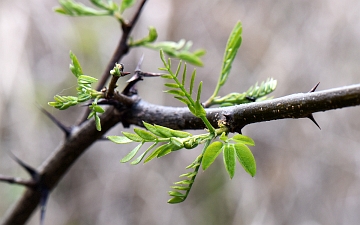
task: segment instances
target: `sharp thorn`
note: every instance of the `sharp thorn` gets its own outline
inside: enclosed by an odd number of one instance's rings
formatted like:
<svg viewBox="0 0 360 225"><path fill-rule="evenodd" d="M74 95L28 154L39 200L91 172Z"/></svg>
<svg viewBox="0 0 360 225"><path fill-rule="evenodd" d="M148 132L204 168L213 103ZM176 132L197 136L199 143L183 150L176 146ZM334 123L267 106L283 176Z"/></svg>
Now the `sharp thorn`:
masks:
<svg viewBox="0 0 360 225"><path fill-rule="evenodd" d="M21 167L27 171L32 178L33 180L37 182L38 181L40 177L39 178L39 173L34 169L30 166L25 163L14 155L11 151L8 151L9 154L12 159L18 163Z"/></svg>
<svg viewBox="0 0 360 225"><path fill-rule="evenodd" d="M71 128L68 127L64 125L51 114L43 108L40 106L39 105L40 110L54 123L64 132L66 137L70 136L71 132Z"/></svg>
<svg viewBox="0 0 360 225"><path fill-rule="evenodd" d="M311 114L308 116L306 117L308 118L321 130L320 126L319 125L316 121L313 116L313 114Z"/></svg>
<svg viewBox="0 0 360 225"><path fill-rule="evenodd" d="M309 92L309 93L314 92L320 83L319 81Z"/></svg>
<svg viewBox="0 0 360 225"><path fill-rule="evenodd" d="M135 71L141 71L141 66L144 58L144 54L143 53L136 67Z"/></svg>

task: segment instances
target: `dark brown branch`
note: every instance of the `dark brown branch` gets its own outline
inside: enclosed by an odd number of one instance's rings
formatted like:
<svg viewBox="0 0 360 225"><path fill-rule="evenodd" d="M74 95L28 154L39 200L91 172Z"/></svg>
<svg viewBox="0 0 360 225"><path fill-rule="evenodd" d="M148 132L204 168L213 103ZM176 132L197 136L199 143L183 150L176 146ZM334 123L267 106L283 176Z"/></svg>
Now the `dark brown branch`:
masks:
<svg viewBox="0 0 360 225"><path fill-rule="evenodd" d="M203 129L204 125L201 120L195 117L185 108L166 107L150 104L140 100L131 107L120 111L111 107L101 116L102 126L102 131L98 132L95 128L95 124L92 120L84 123L80 126L73 129L71 135L66 139L59 146L40 167L38 170L44 183L51 191L71 166L91 144L100 138L112 127L120 122L142 126L142 121L169 127L175 129ZM316 92L295 94L267 101L251 103L231 107L206 109L209 121L216 127L218 120L225 120L229 127L231 132L240 132L243 127L249 124L273 120L289 118L303 118L312 113L353 106L360 105L360 84L345 87ZM3 219L2 224L6 225L15 224L24 224L38 204L40 199L40 193L28 188L19 200L7 213Z"/></svg>

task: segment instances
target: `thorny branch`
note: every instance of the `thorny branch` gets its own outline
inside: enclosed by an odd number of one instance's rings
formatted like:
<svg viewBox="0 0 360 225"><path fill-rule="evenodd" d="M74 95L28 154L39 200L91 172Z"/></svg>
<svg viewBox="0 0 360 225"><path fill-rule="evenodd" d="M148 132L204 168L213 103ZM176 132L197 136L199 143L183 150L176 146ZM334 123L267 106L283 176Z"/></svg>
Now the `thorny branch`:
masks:
<svg viewBox="0 0 360 225"><path fill-rule="evenodd" d="M77 127L73 128L71 133L38 169L40 175L42 180L51 191L71 166L81 155L91 145L100 138L112 127L121 122L128 125L131 124L141 126L143 121L156 124L174 129L203 129L204 125L200 119L193 116L186 108L168 107L150 104L140 99L130 107L124 107L119 110L113 107L109 107L101 117L103 131L99 132L96 130L94 121L87 121ZM236 106L221 108L214 108L206 109L207 117L212 124L216 127L219 120L223 120L228 126L231 132L240 132L243 127L249 124L274 120L290 118L306 118L313 113L346 107L360 105L360 84L355 85L315 92L295 94L267 101L251 103ZM6 225L15 224L24 224L37 206L40 200L40 193L31 189L26 189L24 194L19 200L7 213L3 219L2 224Z"/></svg>

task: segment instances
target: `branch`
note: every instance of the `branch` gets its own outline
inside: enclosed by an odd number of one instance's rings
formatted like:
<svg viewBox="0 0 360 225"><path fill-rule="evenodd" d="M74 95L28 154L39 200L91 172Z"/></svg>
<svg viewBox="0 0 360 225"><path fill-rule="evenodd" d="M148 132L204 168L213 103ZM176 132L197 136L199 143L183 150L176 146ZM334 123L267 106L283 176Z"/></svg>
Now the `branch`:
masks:
<svg viewBox="0 0 360 225"><path fill-rule="evenodd" d="M128 108L122 108L122 110L117 110L111 106L101 117L102 127L101 133L97 131L93 120L84 122L82 125L73 129L69 137L62 142L59 146L40 167L38 170L42 180L51 191L71 166L91 144L100 138L112 127L121 122L124 124L131 124L142 126L142 121L153 123L175 129L203 129L204 125L200 119L193 116L187 108L168 107L151 104L141 100ZM207 117L215 128L219 120L224 120L229 127L231 132L241 132L241 129L248 124L273 120L291 118L303 118L307 117L313 113L346 107L360 105L360 84L345 87L316 92L295 94L267 101L251 103L235 106L223 108L214 108L206 109ZM31 189L27 189L23 195L19 200L7 213L3 219L2 224L6 225L15 224L24 224L38 205L40 198L40 193Z"/></svg>

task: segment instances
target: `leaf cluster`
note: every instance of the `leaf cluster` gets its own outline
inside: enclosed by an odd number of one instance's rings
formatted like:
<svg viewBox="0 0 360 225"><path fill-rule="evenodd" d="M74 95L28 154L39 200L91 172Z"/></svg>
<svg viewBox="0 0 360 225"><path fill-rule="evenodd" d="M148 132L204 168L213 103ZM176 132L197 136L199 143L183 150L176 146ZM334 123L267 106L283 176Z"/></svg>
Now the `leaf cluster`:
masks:
<svg viewBox="0 0 360 225"><path fill-rule="evenodd" d="M77 92L77 96L66 96L54 95L54 102L48 102L48 105L61 110L64 110L72 106L74 106L89 100L94 99L93 103L88 107L91 111L87 119L94 117L95 119L97 129L101 131L100 119L98 115L99 113L103 113L104 109L97 104L98 99L104 96L105 93L99 92L92 88L91 84L97 81L96 78L86 75L84 75L80 64L76 56L70 51L70 58L71 60L70 69L73 74L77 79L77 86L76 88Z"/></svg>
<svg viewBox="0 0 360 225"><path fill-rule="evenodd" d="M126 132L122 132L123 136L108 136L107 138L113 142L119 144L125 144L134 142L138 142L139 144L123 158L119 161L123 163L128 162L133 159L140 149L145 143L153 143L137 158L130 163L134 165L140 163L144 158L144 163L148 162L155 158L159 158L164 156L174 151L177 151L183 149L190 149L194 148L205 140L210 139L212 137L208 134L192 135L191 133L172 129L158 125L154 125L144 122L143 124L147 130L142 129L138 128L134 128L134 133ZM147 156L148 152L150 154Z"/></svg>
<svg viewBox="0 0 360 225"><path fill-rule="evenodd" d="M134 5L136 1L134 0L122 0L121 4L117 4L113 1L109 0L108 1L98 0L90 0L92 4L99 8L101 10L90 7L84 5L73 0L60 0L59 2L61 7L54 8L55 12L71 16L104 16L111 15L115 16L118 20L123 20L122 13L128 8Z"/></svg>
<svg viewBox="0 0 360 225"><path fill-rule="evenodd" d="M220 137L221 141L216 141L211 143L206 150L203 157L202 166L203 170L206 170L214 161L218 157L221 152L223 152L223 155L225 167L231 179L235 175L236 162L236 157L246 172L250 174L253 177L256 173L256 164L254 156L250 150L246 145L254 146L255 144L253 140L249 137L239 134L234 135L232 138L228 138L224 132Z"/></svg>
<svg viewBox="0 0 360 225"><path fill-rule="evenodd" d="M196 100L191 97L193 93L196 74L196 70L193 71L190 82L189 91L185 88L186 76L187 69L185 64L182 75L181 82L179 78L180 71L182 64L181 60L175 72L172 71L171 66L171 59L166 60L164 54L164 52L160 49L160 57L165 67L158 69L169 73L161 76L161 77L166 79L173 80L173 82L164 84L171 89L164 92L174 95L175 98L187 105L189 109L195 116L200 118L203 121L210 133L215 134L215 129L210 123L206 117L206 112L203 106L200 101L201 94L202 88L202 82L199 83L196 98Z"/></svg>
<svg viewBox="0 0 360 225"><path fill-rule="evenodd" d="M268 95L274 91L277 85L277 81L271 78L270 78L265 81L261 82L261 84L256 83L255 85L250 87L246 92L240 93L230 93L223 97L215 97L209 105L209 106L214 105L219 105L222 107L237 105L247 103L258 101L262 101L268 99L270 99L266 96Z"/></svg>

